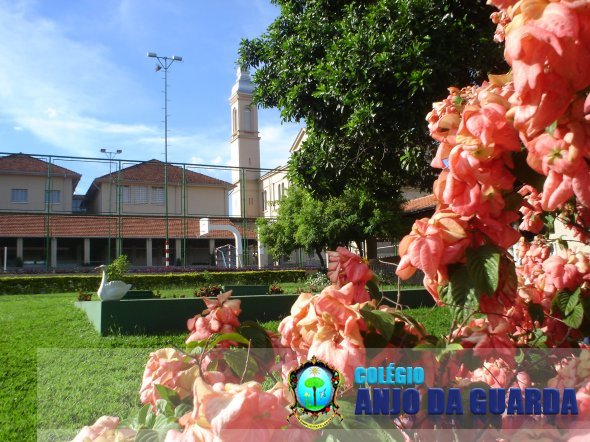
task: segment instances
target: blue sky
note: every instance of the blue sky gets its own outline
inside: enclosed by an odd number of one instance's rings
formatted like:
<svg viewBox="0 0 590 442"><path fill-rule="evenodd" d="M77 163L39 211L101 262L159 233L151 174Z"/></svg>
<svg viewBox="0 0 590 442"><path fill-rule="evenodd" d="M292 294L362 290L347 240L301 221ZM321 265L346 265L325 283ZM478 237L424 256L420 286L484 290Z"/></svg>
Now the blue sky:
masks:
<svg viewBox="0 0 590 442"><path fill-rule="evenodd" d="M103 157L99 149L124 149L120 158L133 160L164 159L163 122L163 71L155 72L155 60L145 56L149 50L166 56L181 55L184 61L173 65L168 72L169 120L168 161L229 165L230 112L228 99L236 76L235 62L240 39L259 36L279 13L278 9L265 0L0 0L0 152ZM281 123L278 110L259 110L262 167L272 168L285 162L299 126ZM109 172L107 163L60 163L84 175L76 193L84 193L93 177Z"/></svg>

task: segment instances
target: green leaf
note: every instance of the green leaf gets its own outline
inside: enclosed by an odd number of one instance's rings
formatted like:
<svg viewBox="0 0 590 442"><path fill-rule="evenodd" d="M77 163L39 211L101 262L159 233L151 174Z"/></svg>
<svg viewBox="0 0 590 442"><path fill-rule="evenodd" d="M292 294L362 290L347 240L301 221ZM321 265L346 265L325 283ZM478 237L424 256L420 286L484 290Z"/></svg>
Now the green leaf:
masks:
<svg viewBox="0 0 590 442"><path fill-rule="evenodd" d="M443 350L439 352L437 352L436 357L435 357L437 361L441 361L443 358L456 351L464 349L462 345L458 343L449 343Z"/></svg>
<svg viewBox="0 0 590 442"><path fill-rule="evenodd" d="M179 429L180 427L178 423L176 422L176 418L172 416L157 415L153 428L155 430L160 430L167 431L171 429Z"/></svg>
<svg viewBox="0 0 590 442"><path fill-rule="evenodd" d="M216 347L220 342L227 341L234 341L240 344L248 345L249 341L247 338L238 333L228 333L224 334L213 334L210 338L198 341L193 341L187 344L186 348L190 350L195 349L199 349L201 352L204 348L206 350Z"/></svg>
<svg viewBox="0 0 590 442"><path fill-rule="evenodd" d="M541 324L543 324L544 320L544 312L543 307L539 304L533 303L529 303L528 306L528 310L529 314L533 320L533 321L537 321Z"/></svg>
<svg viewBox="0 0 590 442"><path fill-rule="evenodd" d="M152 428L154 424L156 418L156 414L154 412L151 407L149 407L145 420L144 424L145 428Z"/></svg>
<svg viewBox="0 0 590 442"><path fill-rule="evenodd" d="M135 442L159 442L160 440L158 431L151 429L142 429L137 432L137 433L135 437Z"/></svg>
<svg viewBox="0 0 590 442"><path fill-rule="evenodd" d="M389 344L389 340L385 339L385 337L380 334L374 332L370 332L365 335L363 340L364 342L365 348L384 348Z"/></svg>
<svg viewBox="0 0 590 442"><path fill-rule="evenodd" d="M547 126L545 130L546 132L553 136L554 133L557 127L558 122L556 119L551 125Z"/></svg>
<svg viewBox="0 0 590 442"><path fill-rule="evenodd" d="M565 317L567 314L566 312L567 310L571 294L567 291L561 291L557 293L556 298L556 304L559 309L559 310Z"/></svg>
<svg viewBox="0 0 590 442"><path fill-rule="evenodd" d="M183 402L176 407L174 411L174 418L179 419L186 414L192 411L193 409L193 405L191 404L187 404Z"/></svg>
<svg viewBox="0 0 590 442"><path fill-rule="evenodd" d="M235 331L240 334L245 338L250 341L250 346L256 350L253 354L265 362L269 362L273 359L275 355L271 339L265 329L256 322L252 321L246 321L241 324L241 326Z"/></svg>
<svg viewBox="0 0 590 442"><path fill-rule="evenodd" d="M469 275L475 286L476 294L477 298L484 294L491 296L497 289L499 281L500 253L498 247L491 245L485 245L475 249L467 248L467 267Z"/></svg>
<svg viewBox="0 0 590 442"><path fill-rule="evenodd" d="M367 282L366 287L367 287L370 294L371 298L375 300L380 301L382 297L382 294L380 289L378 285L378 280L377 276L373 276L373 278Z"/></svg>
<svg viewBox="0 0 590 442"><path fill-rule="evenodd" d="M224 334L221 334L211 341L209 348L212 348L216 346L221 342L226 341L234 341L238 343L248 345L249 339L245 337L238 333L228 333Z"/></svg>
<svg viewBox="0 0 590 442"><path fill-rule="evenodd" d="M574 293L572 293L568 300L564 311L566 315L570 315L575 308L579 303L579 299L580 289L579 287Z"/></svg>
<svg viewBox="0 0 590 442"><path fill-rule="evenodd" d="M272 343L268 334L264 328L260 326L257 322L251 321L244 321L235 331L245 339L245 344L248 344L248 341L250 341L253 348L272 348Z"/></svg>
<svg viewBox="0 0 590 442"><path fill-rule="evenodd" d="M144 426L147 418L148 413L151 409L151 405L149 404L145 404L139 411L137 417L137 422L139 426Z"/></svg>
<svg viewBox="0 0 590 442"><path fill-rule="evenodd" d="M552 213L546 213L542 215L543 220L544 218L544 223L547 229L552 232L554 231L554 225L556 218L556 216Z"/></svg>
<svg viewBox="0 0 590 442"><path fill-rule="evenodd" d="M373 310L371 313L372 323L375 328L382 333L385 338L389 341L393 335L395 328L395 318L388 313L380 310Z"/></svg>
<svg viewBox="0 0 590 442"><path fill-rule="evenodd" d="M155 386L156 390L159 395L161 399L165 400L171 403L172 406L176 406L182 402L177 392L163 385L157 384Z"/></svg>
<svg viewBox="0 0 590 442"><path fill-rule="evenodd" d="M470 312L470 308L475 310L478 306L478 300L475 294L475 289L471 280L466 265L455 264L449 267L450 281L442 302L449 304L455 320L462 321Z"/></svg>
<svg viewBox="0 0 590 442"><path fill-rule="evenodd" d="M169 417L174 415L174 409L171 404L167 400L161 399L157 399L156 402L156 412L158 416L157 415L156 421L160 416Z"/></svg>
<svg viewBox="0 0 590 442"><path fill-rule="evenodd" d="M581 304L578 303L574 308L570 314L564 319L564 323L570 327L576 329L580 327L582 323L584 316L584 310Z"/></svg>
<svg viewBox="0 0 590 442"><path fill-rule="evenodd" d="M224 352L223 355L224 359L236 376L241 378L244 373L244 379L247 380L251 379L253 375L257 373L259 369L258 365L255 359L252 355L248 355L248 351L241 349L231 349Z"/></svg>
<svg viewBox="0 0 590 442"><path fill-rule="evenodd" d="M338 441L346 442L359 440L358 436L354 436L354 430L365 429L359 431L370 432L371 436L370 438L371 442L391 442L404 440L402 433L397 430L392 429L386 416L378 417L362 415L355 415L355 404L347 400L338 401L339 411L344 418L341 422L337 419L333 420L329 427L342 428L346 430L351 430L350 432L336 431L332 433L338 436Z"/></svg>
<svg viewBox="0 0 590 442"><path fill-rule="evenodd" d="M530 346L532 347L545 348L547 347L546 343L547 339L547 337L542 329L535 329L534 333L534 339L530 341ZM527 356L530 356L530 352L529 355Z"/></svg>

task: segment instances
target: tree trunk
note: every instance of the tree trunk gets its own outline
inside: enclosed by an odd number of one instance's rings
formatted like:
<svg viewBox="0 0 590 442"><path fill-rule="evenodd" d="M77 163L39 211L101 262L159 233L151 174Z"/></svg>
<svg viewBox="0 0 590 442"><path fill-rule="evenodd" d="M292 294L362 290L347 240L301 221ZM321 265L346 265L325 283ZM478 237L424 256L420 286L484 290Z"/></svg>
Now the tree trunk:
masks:
<svg viewBox="0 0 590 442"><path fill-rule="evenodd" d="M362 240L357 240L355 239L354 241L356 245L359 252L359 255L362 257L364 257L365 253L364 255L363 251L364 253L363 242Z"/></svg>
<svg viewBox="0 0 590 442"><path fill-rule="evenodd" d="M315 250L316 253L320 261L321 269L324 271L326 269L326 265L322 254L322 250L321 249L316 247Z"/></svg>
<svg viewBox="0 0 590 442"><path fill-rule="evenodd" d="M375 237L368 237L366 240L366 254L367 259L376 259L377 257L377 241Z"/></svg>

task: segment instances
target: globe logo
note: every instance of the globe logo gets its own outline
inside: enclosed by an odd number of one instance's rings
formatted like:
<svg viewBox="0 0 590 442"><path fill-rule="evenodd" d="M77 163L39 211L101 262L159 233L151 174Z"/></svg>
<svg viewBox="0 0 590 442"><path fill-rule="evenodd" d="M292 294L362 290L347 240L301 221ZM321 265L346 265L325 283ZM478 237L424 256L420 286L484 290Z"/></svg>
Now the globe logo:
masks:
<svg viewBox="0 0 590 442"><path fill-rule="evenodd" d="M289 373L289 384L294 400L288 420L294 415L303 426L312 429L319 429L325 427L337 415L342 421L342 417L338 411L339 407L335 401L336 393L339 386L341 377L339 372L314 356Z"/></svg>
<svg viewBox="0 0 590 442"><path fill-rule="evenodd" d="M332 374L325 369L317 366L312 366L302 371L298 380L296 394L298 402L308 410L313 411L317 411L324 410L332 401L334 391L331 380Z"/></svg>

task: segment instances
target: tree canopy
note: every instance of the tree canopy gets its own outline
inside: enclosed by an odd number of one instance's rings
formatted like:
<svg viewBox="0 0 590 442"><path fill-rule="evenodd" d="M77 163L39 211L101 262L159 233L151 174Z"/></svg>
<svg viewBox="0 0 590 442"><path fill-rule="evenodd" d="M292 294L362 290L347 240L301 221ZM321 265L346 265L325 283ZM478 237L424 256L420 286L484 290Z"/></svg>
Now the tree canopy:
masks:
<svg viewBox="0 0 590 442"><path fill-rule="evenodd" d="M406 228L398 216L397 203L381 202L361 191L348 188L340 197L330 197L324 201L317 200L306 190L293 186L288 189L286 196L281 198L276 221L265 218L257 219L257 224L260 228L260 239L266 246L268 251L275 257L288 255L297 248L302 248L309 253L315 252L324 266L322 251L327 248L334 251L339 246L354 241L359 248L364 240L370 237L393 238L405 232Z"/></svg>
<svg viewBox="0 0 590 442"><path fill-rule="evenodd" d="M254 95L255 101L263 107L277 107L285 121L305 122L308 135L302 149L294 154L290 161L291 178L318 198L341 194L347 186L361 187L379 197L397 197L403 184L429 186L433 175L427 165L431 156L432 141L428 136L425 117L433 102L443 98L449 85L461 86L482 81L487 73L505 69L500 48L492 40L494 26L489 17L492 10L481 0L270 0L281 8L280 14L261 37L242 41L239 51L241 66L255 68L254 79L257 85Z"/></svg>

